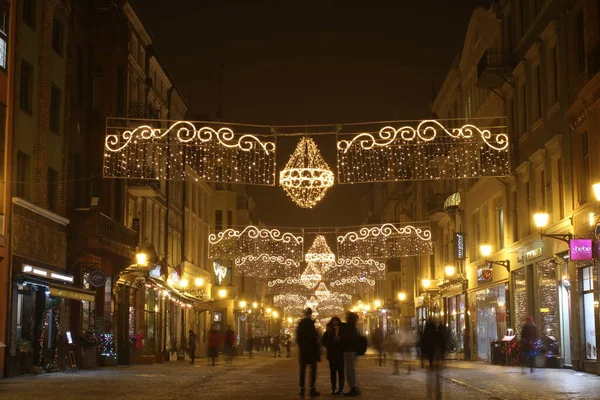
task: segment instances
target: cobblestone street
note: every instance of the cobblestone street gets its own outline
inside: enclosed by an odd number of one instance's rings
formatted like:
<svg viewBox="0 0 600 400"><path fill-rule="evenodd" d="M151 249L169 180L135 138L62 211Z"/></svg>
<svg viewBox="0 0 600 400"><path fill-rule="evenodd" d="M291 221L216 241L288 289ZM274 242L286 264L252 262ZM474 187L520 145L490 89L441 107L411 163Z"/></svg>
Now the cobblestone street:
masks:
<svg viewBox="0 0 600 400"><path fill-rule="evenodd" d="M185 362L172 362L164 364L125 366L81 371L74 374L69 372L27 376L0 381L0 399L29 399L43 393L44 399L103 399L107 398L148 399L286 399L297 398L297 360L293 358L272 358L264 353L250 360L246 358L237 358L232 366L226 365L222 358L216 367L207 366L205 359L193 366ZM443 399L545 399L598 399L600 391L600 377L568 370L537 370L533 375L527 374L522 375L519 368L497 367L482 363L456 362L450 363L443 373ZM403 370L399 376L393 376L391 363L383 367L377 366L374 358L366 357L359 361L359 379L363 392L362 399L427 399L427 374L420 368L409 376ZM327 361L319 363L318 388L324 398L330 398Z"/></svg>

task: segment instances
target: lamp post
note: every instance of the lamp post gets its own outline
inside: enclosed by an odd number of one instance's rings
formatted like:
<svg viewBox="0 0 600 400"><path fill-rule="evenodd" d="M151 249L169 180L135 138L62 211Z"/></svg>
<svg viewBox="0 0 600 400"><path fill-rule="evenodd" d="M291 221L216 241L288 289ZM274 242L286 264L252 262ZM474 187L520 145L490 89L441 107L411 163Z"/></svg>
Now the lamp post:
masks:
<svg viewBox="0 0 600 400"><path fill-rule="evenodd" d="M480 245L480 253L484 258L487 263L503 266L507 271L508 272L510 272L510 260L490 260L487 258L491 255L492 251L492 246L486 243Z"/></svg>
<svg viewBox="0 0 600 400"><path fill-rule="evenodd" d="M572 233L560 234L547 234L543 231L547 226L549 222L549 214L541 210L533 215L534 223L538 229L541 238L547 237L552 238L563 241L568 244L573 237ZM599 185L598 190L600 190L600 186ZM596 191L596 188L593 190ZM595 186L600 184L596 184Z"/></svg>

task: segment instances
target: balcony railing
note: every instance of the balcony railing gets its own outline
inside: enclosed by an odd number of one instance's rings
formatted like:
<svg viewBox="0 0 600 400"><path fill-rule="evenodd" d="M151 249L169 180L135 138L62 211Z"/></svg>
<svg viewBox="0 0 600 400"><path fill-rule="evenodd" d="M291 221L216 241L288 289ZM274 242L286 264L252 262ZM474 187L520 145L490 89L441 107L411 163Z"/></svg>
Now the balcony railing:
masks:
<svg viewBox="0 0 600 400"><path fill-rule="evenodd" d="M444 212L444 201L448 198L449 194L445 193L436 193L427 198L426 203L428 215L431 215L440 212Z"/></svg>
<svg viewBox="0 0 600 400"><path fill-rule="evenodd" d="M591 80L600 70L600 40L591 51L588 55L588 79Z"/></svg>
<svg viewBox="0 0 600 400"><path fill-rule="evenodd" d="M477 83L479 88L497 88L502 86L506 81L510 73L510 54L507 50L501 49L487 49L480 58L477 65L478 79Z"/></svg>
<svg viewBox="0 0 600 400"><path fill-rule="evenodd" d="M159 114L158 110L151 105L147 103L141 102L132 102L129 104L128 115L129 118L152 119L159 119Z"/></svg>
<svg viewBox="0 0 600 400"><path fill-rule="evenodd" d="M126 248L134 253L138 245L138 232L128 228L122 224L101 213L99 214L98 234L101 238L106 239Z"/></svg>

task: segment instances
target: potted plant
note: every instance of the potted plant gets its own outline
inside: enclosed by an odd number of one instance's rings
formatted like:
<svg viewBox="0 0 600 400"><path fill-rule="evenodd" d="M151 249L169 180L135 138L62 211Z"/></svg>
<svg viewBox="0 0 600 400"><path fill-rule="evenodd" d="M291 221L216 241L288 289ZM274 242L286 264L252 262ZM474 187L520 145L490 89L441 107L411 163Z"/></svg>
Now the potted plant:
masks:
<svg viewBox="0 0 600 400"><path fill-rule="evenodd" d="M31 341L21 339L18 341L19 361L19 373L22 374L30 373L33 366L33 347Z"/></svg>
<svg viewBox="0 0 600 400"><path fill-rule="evenodd" d="M97 350L100 344L100 340L99 339L93 330L88 330L84 332L80 339L81 339L82 358L80 368L93 368L96 366L97 356Z"/></svg>

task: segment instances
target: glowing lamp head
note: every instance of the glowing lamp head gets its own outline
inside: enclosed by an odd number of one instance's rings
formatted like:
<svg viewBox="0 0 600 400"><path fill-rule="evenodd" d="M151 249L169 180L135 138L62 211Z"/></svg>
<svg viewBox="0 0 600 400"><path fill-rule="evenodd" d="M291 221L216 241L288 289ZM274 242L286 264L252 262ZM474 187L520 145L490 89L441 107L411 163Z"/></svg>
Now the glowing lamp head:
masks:
<svg viewBox="0 0 600 400"><path fill-rule="evenodd" d="M292 323L293 321L294 320L290 317L288 317L287 320L288 323Z"/></svg>
<svg viewBox="0 0 600 400"><path fill-rule="evenodd" d="M533 215L534 223L536 227L540 229L544 228L548 225L549 219L549 214L544 212L538 212Z"/></svg>
<svg viewBox="0 0 600 400"><path fill-rule="evenodd" d="M492 250L492 246L488 244L484 244L480 245L480 252L481 256L486 257L487 257L491 254Z"/></svg>
<svg viewBox="0 0 600 400"><path fill-rule="evenodd" d="M455 267L452 265L448 265L446 266L445 267L445 272L446 276L450 277L454 276L455 272Z"/></svg>
<svg viewBox="0 0 600 400"><path fill-rule="evenodd" d="M364 310L368 311L372 308L371 307L370 305L366 305L364 308Z"/></svg>
<svg viewBox="0 0 600 400"><path fill-rule="evenodd" d="M204 279L202 278L195 278L195 285L198 287L200 287L204 285Z"/></svg>
<svg viewBox="0 0 600 400"><path fill-rule="evenodd" d="M272 310L271 308L267 308L266 311L267 314L271 314Z"/></svg>
<svg viewBox="0 0 600 400"><path fill-rule="evenodd" d="M278 312L276 311L272 311L272 317L274 318L278 318L279 316Z"/></svg>
<svg viewBox="0 0 600 400"><path fill-rule="evenodd" d="M374 302L374 306L377 308L381 307L381 303L382 304L380 300L375 300Z"/></svg>
<svg viewBox="0 0 600 400"><path fill-rule="evenodd" d="M247 302L245 301L241 301L239 302L240 308L245 308L247 306Z"/></svg>
<svg viewBox="0 0 600 400"><path fill-rule="evenodd" d="M146 266L147 264L147 254L145 253L137 253L136 255L136 259L137 265L142 266Z"/></svg>
<svg viewBox="0 0 600 400"><path fill-rule="evenodd" d="M399 292L398 295L398 300L401 301L405 301L407 296L406 293L402 292Z"/></svg>
<svg viewBox="0 0 600 400"><path fill-rule="evenodd" d="M423 278L422 283L423 288L427 289L428 288L431 286L431 280L429 279L424 279Z"/></svg>
<svg viewBox="0 0 600 400"><path fill-rule="evenodd" d="M255 310L258 306L257 302L253 302L252 305L252 306Z"/></svg>
<svg viewBox="0 0 600 400"><path fill-rule="evenodd" d="M227 296L227 290L225 289L220 289L218 292L219 297L224 298Z"/></svg>
<svg viewBox="0 0 600 400"><path fill-rule="evenodd" d="M179 284L181 288L185 288L187 287L189 282L186 278L180 280Z"/></svg>
<svg viewBox="0 0 600 400"><path fill-rule="evenodd" d="M592 185L592 186L594 194L597 200L600 201L600 182L598 182Z"/></svg>

